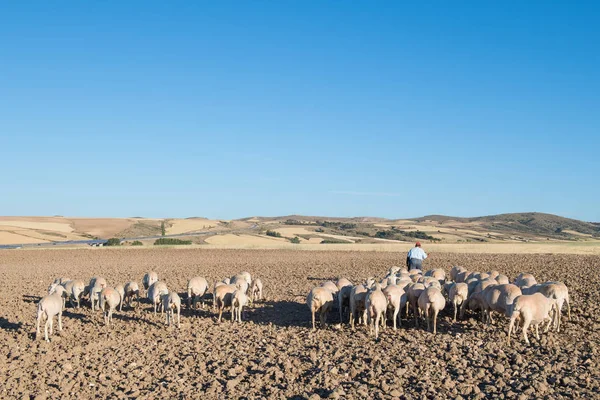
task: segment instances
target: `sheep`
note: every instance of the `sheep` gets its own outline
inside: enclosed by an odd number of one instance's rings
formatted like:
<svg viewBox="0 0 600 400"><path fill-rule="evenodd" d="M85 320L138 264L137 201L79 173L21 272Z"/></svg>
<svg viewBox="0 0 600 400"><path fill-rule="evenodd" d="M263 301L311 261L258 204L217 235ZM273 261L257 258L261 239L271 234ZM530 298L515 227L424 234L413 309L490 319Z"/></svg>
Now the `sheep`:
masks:
<svg viewBox="0 0 600 400"><path fill-rule="evenodd" d="M400 287L402 289L406 292L409 285L413 284L412 279L408 278L401 278L401 279L396 281L396 286Z"/></svg>
<svg viewBox="0 0 600 400"><path fill-rule="evenodd" d="M557 330L555 331L560 332L560 327L562 316L562 306L566 301L567 307L568 317L570 320L570 309L568 289L564 283L560 282L547 282L534 285L528 288L523 288L523 294L527 294L540 293L549 298L554 300L556 306L553 312L552 319L553 321L552 326Z"/></svg>
<svg viewBox="0 0 600 400"><path fill-rule="evenodd" d="M418 304L427 321L427 330L430 331L430 319L433 323L433 334L436 334L437 330L437 316L440 311L444 309L445 305L445 300L439 288L431 287L424 290L420 295L418 299Z"/></svg>
<svg viewBox="0 0 600 400"><path fill-rule="evenodd" d="M339 290L337 286L334 282L330 281L326 281L321 284L320 287L322 287L330 291L335 296L336 296Z"/></svg>
<svg viewBox="0 0 600 400"><path fill-rule="evenodd" d="M92 277L89 284L85 289L84 294L89 294L89 297L91 305L92 311L96 311L96 305L99 301L99 296L102 289L107 287L107 283L105 279L101 277Z"/></svg>
<svg viewBox="0 0 600 400"><path fill-rule="evenodd" d="M343 322L343 313L345 308L349 308L350 304L350 297L352 290L353 286L351 282L345 278L341 278L335 283L339 291L337 296L339 312L340 322Z"/></svg>
<svg viewBox="0 0 600 400"><path fill-rule="evenodd" d="M177 327L180 328L181 301L180 296L175 292L172 291L167 294L162 294L162 306L165 311L166 317L165 325L170 326L172 322L174 315L173 316L175 309L177 312Z"/></svg>
<svg viewBox="0 0 600 400"><path fill-rule="evenodd" d="M213 311L216 311L217 307L216 300L216 291L219 286L229 285L230 283L230 279L228 278L226 278L221 281L217 282L215 282L212 289L213 299Z"/></svg>
<svg viewBox="0 0 600 400"><path fill-rule="evenodd" d="M350 324L353 330L354 328L354 324L358 314L362 317L363 324L366 324L366 306L365 302L368 291L364 285L358 285L351 288L350 299Z"/></svg>
<svg viewBox="0 0 600 400"><path fill-rule="evenodd" d="M61 284L61 285L71 280L70 278L66 278L62 277L60 278L56 278L53 282L53 284Z"/></svg>
<svg viewBox="0 0 600 400"><path fill-rule="evenodd" d="M500 274L495 277L495 278L498 284L508 284L510 283L509 279L506 275Z"/></svg>
<svg viewBox="0 0 600 400"><path fill-rule="evenodd" d="M123 285L117 285L115 288L115 290L119 293L120 297L119 307L119 311L122 312L122 309L124 301L125 296L124 287Z"/></svg>
<svg viewBox="0 0 600 400"><path fill-rule="evenodd" d="M435 269L429 270L425 272L424 276L434 278L439 281L440 285L440 286L444 283L446 278L446 274L444 270L440 268Z"/></svg>
<svg viewBox="0 0 600 400"><path fill-rule="evenodd" d="M418 283L422 283L425 287L425 288L432 287L430 286L436 287L441 290L441 286L439 280L434 277L428 276L424 276L426 277L421 277L418 282Z"/></svg>
<svg viewBox="0 0 600 400"><path fill-rule="evenodd" d="M72 280L67 282L64 286L65 289L69 298L69 303L73 308L73 300L75 300L77 304L77 308L80 308L80 304L81 298L85 290L85 285L84 281L80 280Z"/></svg>
<svg viewBox="0 0 600 400"><path fill-rule="evenodd" d="M136 306L139 306L139 287L138 283L134 281L130 281L125 284L124 291L124 302L126 302L128 306L132 307L131 305L132 299L135 295L136 301Z"/></svg>
<svg viewBox="0 0 600 400"><path fill-rule="evenodd" d="M514 284L520 287L520 288L529 287L534 285L538 283L537 282L535 278L532 274L526 273L522 273L515 279Z"/></svg>
<svg viewBox="0 0 600 400"><path fill-rule="evenodd" d="M244 291L237 289L232 295L232 303L231 307L232 321L236 321L237 320L240 324L242 321L243 307L247 305L248 301L248 297Z"/></svg>
<svg viewBox="0 0 600 400"><path fill-rule="evenodd" d="M468 279L471 272L465 269L463 269L463 270L456 273L455 278L454 280L458 283L466 282Z"/></svg>
<svg viewBox="0 0 600 400"><path fill-rule="evenodd" d="M229 284L235 285L237 286L246 293L247 293L250 287L250 283L247 279L247 275L238 274L230 279L230 283Z"/></svg>
<svg viewBox="0 0 600 400"><path fill-rule="evenodd" d="M374 285L375 283L375 279L372 277L368 277L370 278L367 278L364 285L366 289L371 289Z"/></svg>
<svg viewBox="0 0 600 400"><path fill-rule="evenodd" d="M142 279L142 283L145 291L146 290L147 291L153 284L159 280L158 278L158 274L154 271L150 271L145 274Z"/></svg>
<svg viewBox="0 0 600 400"><path fill-rule="evenodd" d="M256 299L263 301L263 286L262 282L260 278L256 278L252 283L251 290L250 289L251 297L250 296L252 304Z"/></svg>
<svg viewBox="0 0 600 400"><path fill-rule="evenodd" d="M412 307L414 315L415 321L416 326L418 327L418 317L419 313L418 308L418 299L423 291L425 290L425 286L420 283L414 283L408 287L407 296L408 300L407 309L407 318L408 316L408 303Z"/></svg>
<svg viewBox="0 0 600 400"><path fill-rule="evenodd" d="M235 291L240 289L236 285L232 284L224 284L216 287L214 294L215 298L215 306L218 311L218 323L220 323L222 318L222 314L225 307L231 307L232 303L232 296Z"/></svg>
<svg viewBox="0 0 600 400"><path fill-rule="evenodd" d="M365 303L366 306L370 329L371 332L374 324L375 328L375 339L378 340L379 326L381 322L383 328L385 328L385 314L387 307L387 300L379 284L375 284L374 288L368 292Z"/></svg>
<svg viewBox="0 0 600 400"><path fill-rule="evenodd" d="M58 330L62 331L63 294L64 290L62 286L58 285L52 293L44 297L39 301L37 309L36 334L36 341L39 337L40 333L40 322L45 316L46 320L44 331L45 342L49 342L48 333L48 327L50 327L50 335L53 335L53 320L54 316L58 315Z"/></svg>
<svg viewBox="0 0 600 400"><path fill-rule="evenodd" d="M496 270L492 270L492 271L487 272L487 274L490 278L495 279L500 275L500 272Z"/></svg>
<svg viewBox="0 0 600 400"><path fill-rule="evenodd" d="M463 319L464 317L464 311L467 303L468 293L468 285L465 283L451 283L448 289L448 296L450 303L452 303L454 307L454 313L453 322L456 322L457 312L458 305L460 307L460 318Z"/></svg>
<svg viewBox="0 0 600 400"><path fill-rule="evenodd" d="M550 313L555 304L553 300L548 298L540 293L535 293L530 295L522 295L517 297L514 301L510 311L510 318L507 342L510 346L511 335L515 322L519 317L522 321L523 327L523 335L526 343L529 345L530 343L527 336L527 332L530 325L533 324L536 330L536 337L539 341L539 324L548 321L548 324L545 330L546 333L551 322Z"/></svg>
<svg viewBox="0 0 600 400"><path fill-rule="evenodd" d="M252 280L251 275L249 272L244 271L237 275L243 276L249 285L251 285Z"/></svg>
<svg viewBox="0 0 600 400"><path fill-rule="evenodd" d="M409 271L409 275L412 280L416 283L420 279L422 275L422 271L418 269L413 269Z"/></svg>
<svg viewBox="0 0 600 400"><path fill-rule="evenodd" d="M396 275L401 270L400 267L396 266L392 266L388 271L388 276Z"/></svg>
<svg viewBox="0 0 600 400"><path fill-rule="evenodd" d="M61 290L62 306L64 310L66 303L66 298L68 295L64 286L62 284L58 283L52 283L48 288L48 295L55 293L58 287L65 289L65 290Z"/></svg>
<svg viewBox="0 0 600 400"><path fill-rule="evenodd" d="M453 266L450 271L450 280L455 281L457 281L457 277L459 273L464 272L467 270L463 267L459 266Z"/></svg>
<svg viewBox="0 0 600 400"><path fill-rule="evenodd" d="M521 289L518 286L510 284L504 285L495 285L489 286L482 292L483 302L482 304L489 323L494 323L491 312L495 311L503 314L508 315L516 297L522 295Z"/></svg>
<svg viewBox="0 0 600 400"><path fill-rule="evenodd" d="M387 308L392 311L393 329L396 330L396 323L398 319L400 325L401 327L401 316L400 311L406 306L407 300L407 296L403 289L395 285L388 285L383 291L387 301Z"/></svg>
<svg viewBox="0 0 600 400"><path fill-rule="evenodd" d="M203 277L194 277L189 280L187 286L187 305L188 309L192 308L196 311L196 302L200 301L201 308L205 308L201 300L208 288L208 284L207 280Z"/></svg>
<svg viewBox="0 0 600 400"><path fill-rule="evenodd" d="M157 306L161 308L161 297L169 293L167 286L163 281L157 281L149 286L147 296L151 303L153 304L154 314L156 314L157 310ZM161 313L167 310L161 309Z"/></svg>
<svg viewBox="0 0 600 400"><path fill-rule="evenodd" d="M110 326L110 322L112 321L112 315L114 311L121 302L121 296L117 290L112 288L103 288L100 292L100 308L103 312L104 316L105 325Z"/></svg>
<svg viewBox="0 0 600 400"><path fill-rule="evenodd" d="M313 288L309 293L307 297L307 305L311 312L312 318L312 327L314 331L315 327L315 313L319 312L320 321L322 327L326 327L326 315L329 311L333 304L333 295L332 291L325 287L322 286Z"/></svg>

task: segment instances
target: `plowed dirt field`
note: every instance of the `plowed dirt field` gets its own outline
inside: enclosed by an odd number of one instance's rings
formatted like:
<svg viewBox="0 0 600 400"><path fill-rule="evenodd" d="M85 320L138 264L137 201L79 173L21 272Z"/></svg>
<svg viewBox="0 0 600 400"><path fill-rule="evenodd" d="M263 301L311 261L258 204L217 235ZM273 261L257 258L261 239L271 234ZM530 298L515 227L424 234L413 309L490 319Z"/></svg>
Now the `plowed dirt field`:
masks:
<svg viewBox="0 0 600 400"><path fill-rule="evenodd" d="M539 341L530 333L531 346L527 346L519 335L508 348L506 344L507 319L498 317L494 326L485 325L469 313L464 320L451 324L450 305L443 311L436 336L414 326L414 321L403 319L401 328L394 332L388 325L377 343L363 325L353 332L346 324L341 325L336 311L329 316L327 329L310 330L310 314L304 299L311 288L326 280L344 276L357 284L369 276L382 277L390 266L403 264L406 253L334 251L162 249L85 249L77 250L0 250L0 398L184 398L345 398L352 399L375 398L598 398L600 394L600 256L480 254L437 253L426 261L426 269L461 265L472 271L498 270L513 279L520 271L533 273L538 281L561 280L569 287L572 305L571 320L564 320L564 332L542 334ZM56 276L87 280L93 276L104 276L111 287L141 278L148 270L154 270L169 287L183 295L189 277L204 276L211 283L244 270L263 280L267 300L247 309L245 323L231 323L229 313L220 325L210 307L198 312L183 309L181 329L164 327L164 317L152 313L147 302L137 309L117 312L111 329L104 326L101 312L92 312L86 301L81 309L67 308L63 314L63 331L53 334L49 343L34 340L36 305Z"/></svg>

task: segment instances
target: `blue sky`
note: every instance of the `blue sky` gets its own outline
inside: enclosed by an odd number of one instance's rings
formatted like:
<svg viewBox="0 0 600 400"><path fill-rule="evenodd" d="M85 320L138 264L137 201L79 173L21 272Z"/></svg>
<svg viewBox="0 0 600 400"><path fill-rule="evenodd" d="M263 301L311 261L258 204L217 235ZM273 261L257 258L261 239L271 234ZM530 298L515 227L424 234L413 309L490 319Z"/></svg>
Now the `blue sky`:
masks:
<svg viewBox="0 0 600 400"><path fill-rule="evenodd" d="M600 78L600 7L582 2L428 2L422 5L381 2L242 1L238 2L128 2L3 2L0 6L0 169L0 215L136 216L236 218L255 215L307 214L311 215L405 217L439 214L474 216L507 212L540 211L599 222Z"/></svg>

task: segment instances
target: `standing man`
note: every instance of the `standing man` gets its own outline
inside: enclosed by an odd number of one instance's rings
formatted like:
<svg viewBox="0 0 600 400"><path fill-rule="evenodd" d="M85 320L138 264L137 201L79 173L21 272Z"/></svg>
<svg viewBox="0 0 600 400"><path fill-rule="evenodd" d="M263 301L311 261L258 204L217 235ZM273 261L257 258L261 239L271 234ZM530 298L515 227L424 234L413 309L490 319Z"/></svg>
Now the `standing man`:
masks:
<svg viewBox="0 0 600 400"><path fill-rule="evenodd" d="M416 269L422 269L422 265L423 261L427 258L427 254L425 252L421 247L421 243L417 241L415 247L411 248L408 253L406 263L409 270Z"/></svg>

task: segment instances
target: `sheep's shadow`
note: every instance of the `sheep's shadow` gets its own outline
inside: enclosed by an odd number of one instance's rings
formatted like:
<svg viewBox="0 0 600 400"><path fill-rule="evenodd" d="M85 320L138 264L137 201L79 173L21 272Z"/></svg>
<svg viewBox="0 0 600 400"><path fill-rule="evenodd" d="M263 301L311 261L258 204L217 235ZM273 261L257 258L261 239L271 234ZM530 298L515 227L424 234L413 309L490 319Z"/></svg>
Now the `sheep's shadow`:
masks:
<svg viewBox="0 0 600 400"><path fill-rule="evenodd" d="M314 277L310 276L306 278L309 281L321 281L319 282L331 281L335 282L339 278L333 277Z"/></svg>
<svg viewBox="0 0 600 400"><path fill-rule="evenodd" d="M161 327L162 325L147 318L144 318L140 316L136 315L124 314L120 312L114 312L112 316L114 319L122 321L133 322L138 322L143 323L157 327Z"/></svg>
<svg viewBox="0 0 600 400"><path fill-rule="evenodd" d="M257 324L264 325L270 324L282 327L289 327L293 326L306 327L308 322L310 322L310 313L306 305L307 304L290 301L268 301L264 302L257 302L254 307L250 306L244 310L249 320Z"/></svg>
<svg viewBox="0 0 600 400"><path fill-rule="evenodd" d="M38 303L41 299L43 297L39 296L27 295L23 295L23 301L26 303Z"/></svg>
<svg viewBox="0 0 600 400"><path fill-rule="evenodd" d="M21 322L12 322L3 317L0 317L0 329L8 331L19 331L22 327L23 323Z"/></svg>
<svg viewBox="0 0 600 400"><path fill-rule="evenodd" d="M73 310L77 310L76 308L74 309L63 309L62 316L65 317L72 319L80 320L82 323L86 323L90 321L89 316L83 313L78 312L74 312Z"/></svg>

